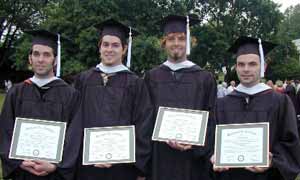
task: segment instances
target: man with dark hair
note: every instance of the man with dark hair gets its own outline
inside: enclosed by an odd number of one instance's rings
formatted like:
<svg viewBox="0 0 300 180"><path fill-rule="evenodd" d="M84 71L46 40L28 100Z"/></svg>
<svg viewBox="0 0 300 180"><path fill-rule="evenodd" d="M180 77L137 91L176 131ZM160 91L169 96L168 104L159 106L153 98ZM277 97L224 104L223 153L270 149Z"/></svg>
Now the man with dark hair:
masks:
<svg viewBox="0 0 300 180"><path fill-rule="evenodd" d="M260 82L260 77L264 76L264 65L263 55L272 50L275 46L274 44L249 37L239 37L229 51L237 55L236 64L236 70L240 83L232 93L222 98L218 99L216 109L216 120L217 124L232 124L255 123L265 122L269 123L269 166L267 167L257 167L257 166L241 168L230 168L226 167L222 168L213 167L217 174L217 179L224 180L240 179L247 180L274 180L279 179L294 180L299 175L300 169L300 148L295 111L292 103L290 99L287 95L278 93L273 90L268 86ZM210 162L215 163L215 159L213 155Z"/></svg>
<svg viewBox="0 0 300 180"><path fill-rule="evenodd" d="M79 99L79 93L67 84L61 79L54 76L54 69L56 62L57 35L44 30L28 31L33 37L31 50L29 56L29 62L33 70L34 76L12 87L7 94L1 114L0 121L1 125L0 132L1 141L0 142L0 149L4 178L10 178L14 180L70 180L74 177L72 171L76 161L76 157L80 148L74 148L79 140L74 140L80 132L80 123L73 121ZM63 159L61 163L55 164L42 160L17 160L9 159L10 146L16 117L54 121L67 122L67 129L65 138Z"/></svg>
<svg viewBox="0 0 300 180"><path fill-rule="evenodd" d="M100 63L95 67L81 73L75 83L75 87L82 93L82 100L79 115L82 119L84 128L115 126L123 126L134 125L136 137L136 162L124 164L96 164L87 166L82 164L81 155L79 158L79 168L77 171L77 180L134 180L145 176L148 172L148 163L150 159L151 146L150 145L151 129L149 124L152 116L152 107L147 89L143 80L139 78L125 66L121 63L127 51L127 40L132 35L137 35L136 31L132 30L119 22L112 19L109 19L96 26L100 33L99 43ZM128 57L126 61L130 61Z"/></svg>

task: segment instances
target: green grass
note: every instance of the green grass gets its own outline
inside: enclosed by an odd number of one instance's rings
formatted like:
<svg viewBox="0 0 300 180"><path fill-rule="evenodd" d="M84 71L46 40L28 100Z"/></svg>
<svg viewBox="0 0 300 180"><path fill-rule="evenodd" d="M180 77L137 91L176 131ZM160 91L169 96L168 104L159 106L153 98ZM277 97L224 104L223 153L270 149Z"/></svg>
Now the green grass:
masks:
<svg viewBox="0 0 300 180"><path fill-rule="evenodd" d="M0 94L0 112L2 110L2 106L5 96L5 94L1 93Z"/></svg>

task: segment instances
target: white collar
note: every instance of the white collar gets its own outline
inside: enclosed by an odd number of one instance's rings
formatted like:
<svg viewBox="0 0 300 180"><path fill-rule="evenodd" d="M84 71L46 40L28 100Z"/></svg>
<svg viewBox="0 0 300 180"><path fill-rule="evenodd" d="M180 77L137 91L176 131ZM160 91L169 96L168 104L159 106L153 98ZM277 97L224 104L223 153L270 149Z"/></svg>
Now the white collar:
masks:
<svg viewBox="0 0 300 180"><path fill-rule="evenodd" d="M264 91L267 90L271 89L270 87L263 83L259 83L251 87L246 87L241 84L238 85L235 89L236 91L244 93L249 95L253 95Z"/></svg>
<svg viewBox="0 0 300 180"><path fill-rule="evenodd" d="M33 78L30 78L31 81L39 87L42 87L47 84L55 80L60 79L54 76L49 78L42 79L35 76L31 77Z"/></svg>
<svg viewBox="0 0 300 180"><path fill-rule="evenodd" d="M127 67L122 64L114 66L107 66L102 63L99 64L95 67L97 68L103 72L107 74L110 74L122 71L130 71Z"/></svg>
<svg viewBox="0 0 300 180"><path fill-rule="evenodd" d="M171 62L168 60L163 63L163 64L171 69L171 70L176 71L180 69L187 68L189 68L195 65L194 63L188 60L182 61L184 62L176 63Z"/></svg>

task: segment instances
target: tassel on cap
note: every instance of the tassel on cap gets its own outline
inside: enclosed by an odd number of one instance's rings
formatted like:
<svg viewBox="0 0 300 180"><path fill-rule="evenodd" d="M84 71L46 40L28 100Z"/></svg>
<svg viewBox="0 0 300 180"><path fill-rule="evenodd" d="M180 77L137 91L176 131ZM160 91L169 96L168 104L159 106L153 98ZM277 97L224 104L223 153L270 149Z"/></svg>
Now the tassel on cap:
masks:
<svg viewBox="0 0 300 180"><path fill-rule="evenodd" d="M128 47L127 57L127 61L126 65L129 69L131 65L131 56L132 42L132 34L131 27L128 28L130 29L129 32Z"/></svg>
<svg viewBox="0 0 300 180"><path fill-rule="evenodd" d="M259 45L259 49L260 61L261 67L260 71L260 75L263 79L264 76L265 66L264 56L264 53L261 40L259 37L258 41Z"/></svg>
<svg viewBox="0 0 300 180"><path fill-rule="evenodd" d="M60 34L57 34L57 57L56 72L56 77L60 77L61 65L61 45L60 38Z"/></svg>
<svg viewBox="0 0 300 180"><path fill-rule="evenodd" d="M186 16L186 55L190 55L191 46L190 37L190 30L189 26L190 22L189 20L189 16Z"/></svg>

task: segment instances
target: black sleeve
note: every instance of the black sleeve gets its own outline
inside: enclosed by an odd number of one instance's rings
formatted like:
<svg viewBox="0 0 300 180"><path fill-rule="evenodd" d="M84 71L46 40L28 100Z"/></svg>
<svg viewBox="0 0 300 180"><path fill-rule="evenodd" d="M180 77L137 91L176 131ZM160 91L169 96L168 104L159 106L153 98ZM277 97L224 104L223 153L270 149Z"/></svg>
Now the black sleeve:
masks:
<svg viewBox="0 0 300 180"><path fill-rule="evenodd" d="M14 127L15 117L15 110L17 99L17 91L18 93L16 86L12 88L11 88L7 94L4 102L0 118L0 125L1 123L0 134L1 139L0 142L0 153L2 162L3 176L3 177L7 178L11 178L13 177L15 172L18 168L22 161L18 160L13 160L8 158L9 156L10 146Z"/></svg>
<svg viewBox="0 0 300 180"><path fill-rule="evenodd" d="M280 118L278 122L280 123L278 132L280 132L279 138L274 146L272 151L273 155L273 166L278 169L284 178L288 180L295 179L300 172L300 147L295 112L293 105L290 99L285 94L283 99L280 103Z"/></svg>
<svg viewBox="0 0 300 180"><path fill-rule="evenodd" d="M203 96L207 99L202 100L206 103L204 104L205 108L203 110L209 111L209 117L207 125L206 137L205 142L205 146L203 147L195 147L194 149L194 153L197 158L199 157L203 157L204 156L209 157L213 154L214 142L214 136L216 123L215 120L215 111L216 99L217 93L216 82L211 72L205 81L205 96Z"/></svg>
<svg viewBox="0 0 300 180"><path fill-rule="evenodd" d="M151 156L151 144L152 126L152 122L153 108L149 95L148 90L145 83L142 79L138 79L136 84L136 93L134 103L133 122L135 126L136 138L136 166L142 174L142 175L146 175L149 171L149 163Z"/></svg>
<svg viewBox="0 0 300 180"><path fill-rule="evenodd" d="M58 171L61 176L68 180L72 180L75 173L76 168L76 164L77 158L79 155L82 139L82 120L78 115L78 111L80 103L80 93L76 90L77 91L74 90L72 97L67 106L67 110L66 111L68 120L66 133L65 138L64 146L63 161L59 165Z"/></svg>

